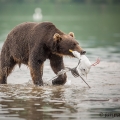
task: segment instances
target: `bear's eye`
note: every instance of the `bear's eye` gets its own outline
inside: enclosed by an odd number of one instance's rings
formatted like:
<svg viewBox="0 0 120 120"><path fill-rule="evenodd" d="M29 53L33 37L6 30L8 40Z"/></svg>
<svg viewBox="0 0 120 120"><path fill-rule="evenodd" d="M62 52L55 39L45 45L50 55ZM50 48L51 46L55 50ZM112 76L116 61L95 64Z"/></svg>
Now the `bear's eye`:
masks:
<svg viewBox="0 0 120 120"><path fill-rule="evenodd" d="M73 43L74 46L76 46L76 43Z"/></svg>

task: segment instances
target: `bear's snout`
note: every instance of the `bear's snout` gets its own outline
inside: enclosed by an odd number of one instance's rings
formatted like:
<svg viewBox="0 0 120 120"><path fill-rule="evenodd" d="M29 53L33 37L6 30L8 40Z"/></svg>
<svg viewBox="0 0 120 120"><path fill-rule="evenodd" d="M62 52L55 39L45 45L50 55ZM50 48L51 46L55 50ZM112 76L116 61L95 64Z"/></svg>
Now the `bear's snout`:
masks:
<svg viewBox="0 0 120 120"><path fill-rule="evenodd" d="M83 55L87 52L83 50L82 50L81 53L81 55Z"/></svg>

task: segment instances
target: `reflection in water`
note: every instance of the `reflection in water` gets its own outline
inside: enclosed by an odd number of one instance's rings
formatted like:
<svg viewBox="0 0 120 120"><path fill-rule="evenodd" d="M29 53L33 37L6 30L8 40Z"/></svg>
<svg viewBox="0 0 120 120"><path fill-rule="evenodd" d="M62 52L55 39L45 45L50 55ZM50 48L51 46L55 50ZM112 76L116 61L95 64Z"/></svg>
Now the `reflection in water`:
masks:
<svg viewBox="0 0 120 120"><path fill-rule="evenodd" d="M77 110L73 107L71 105L67 104L67 101L65 100L64 91L65 93L64 88L63 86L53 87L48 86L42 87L35 87L32 85L26 88L26 85L8 85L4 86L5 85L1 86L1 93L5 93L1 96L0 102L2 110L1 109L0 113L2 112L3 117L4 116L9 117L16 117L16 113L20 118L25 118L33 120L33 119L37 119L36 115L37 117L38 115L38 119L50 118L55 117L61 117L61 114L68 114L77 112ZM9 94L8 92L9 90ZM4 111L3 113L2 111Z"/></svg>

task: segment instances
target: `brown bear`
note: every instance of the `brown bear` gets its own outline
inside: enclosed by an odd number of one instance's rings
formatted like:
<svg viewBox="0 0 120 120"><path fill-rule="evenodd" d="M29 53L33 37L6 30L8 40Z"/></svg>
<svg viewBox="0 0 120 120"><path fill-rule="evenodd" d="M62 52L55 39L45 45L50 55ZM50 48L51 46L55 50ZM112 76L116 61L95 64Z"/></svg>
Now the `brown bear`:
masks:
<svg viewBox="0 0 120 120"><path fill-rule="evenodd" d="M70 51L69 53L69 49L78 51L79 53L84 54L85 52L79 45L77 41L76 41L74 37L74 33L70 32L69 34L66 34L58 29L56 27L53 23L49 22L36 23L32 22L27 22L19 25L14 28L8 35L6 41L5 41L1 51L0 64L0 83L2 84L6 84L8 75L11 73L15 65L18 64L20 68L21 63L22 63L28 66L30 70L31 76L34 84L37 85L43 85L42 77L43 73L43 65L45 60L49 58L50 62L51 67L55 74L59 71L64 68L63 57L64 56L70 56L74 57ZM56 79L52 81L53 85L62 85L66 82L66 78L67 78L66 74L63 74Z"/></svg>

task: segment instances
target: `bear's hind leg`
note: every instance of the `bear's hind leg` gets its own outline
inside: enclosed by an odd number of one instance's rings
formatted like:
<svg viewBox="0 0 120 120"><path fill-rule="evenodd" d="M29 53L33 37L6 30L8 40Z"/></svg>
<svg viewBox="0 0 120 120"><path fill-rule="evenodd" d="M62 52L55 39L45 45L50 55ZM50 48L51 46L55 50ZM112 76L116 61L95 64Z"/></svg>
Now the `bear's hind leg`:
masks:
<svg viewBox="0 0 120 120"><path fill-rule="evenodd" d="M7 78L12 71L14 67L16 64L16 63L12 57L8 58L7 60L4 60L2 57L1 61L0 65L1 63L0 68L0 84L7 84Z"/></svg>
<svg viewBox="0 0 120 120"><path fill-rule="evenodd" d="M53 54L51 56L50 54L49 60L50 58L50 63L51 67L55 74L56 74L62 69L64 69L63 57ZM66 83L67 76L66 73L64 74L59 76L59 77L52 81L52 84L55 85L62 85Z"/></svg>

